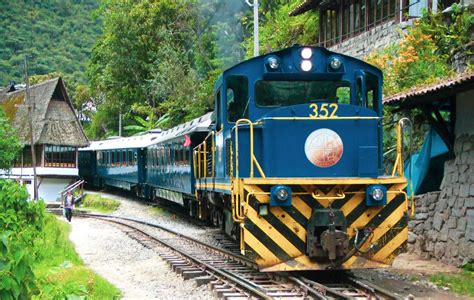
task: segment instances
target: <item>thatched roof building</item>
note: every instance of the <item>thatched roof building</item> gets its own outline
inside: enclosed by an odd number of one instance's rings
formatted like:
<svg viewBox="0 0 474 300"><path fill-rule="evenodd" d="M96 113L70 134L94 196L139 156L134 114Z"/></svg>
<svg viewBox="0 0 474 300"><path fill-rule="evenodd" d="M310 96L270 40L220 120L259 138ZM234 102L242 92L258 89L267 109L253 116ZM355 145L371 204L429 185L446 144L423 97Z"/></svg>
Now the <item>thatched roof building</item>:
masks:
<svg viewBox="0 0 474 300"><path fill-rule="evenodd" d="M67 93L62 79L59 77L29 87L29 93L30 103L34 103L33 120L34 143L38 145L42 144L57 145L76 147L83 147L88 145L88 141L84 133ZM21 141L26 145L30 145L30 138L28 106L26 102L26 89L12 91L5 93L0 93L0 103L11 123L16 130Z"/></svg>

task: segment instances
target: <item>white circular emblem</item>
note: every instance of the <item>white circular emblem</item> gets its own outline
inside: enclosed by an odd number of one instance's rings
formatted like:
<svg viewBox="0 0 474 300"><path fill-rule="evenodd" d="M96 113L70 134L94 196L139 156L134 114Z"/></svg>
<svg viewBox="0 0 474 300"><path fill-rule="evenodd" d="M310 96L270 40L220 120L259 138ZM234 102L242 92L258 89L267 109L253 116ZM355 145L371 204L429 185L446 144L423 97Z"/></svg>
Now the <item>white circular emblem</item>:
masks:
<svg viewBox="0 0 474 300"><path fill-rule="evenodd" d="M325 128L313 131L307 138L305 144L305 152L306 156L310 162L319 167L324 168L330 167L334 165L339 161L342 156L343 152L343 143L339 135L335 131Z"/></svg>

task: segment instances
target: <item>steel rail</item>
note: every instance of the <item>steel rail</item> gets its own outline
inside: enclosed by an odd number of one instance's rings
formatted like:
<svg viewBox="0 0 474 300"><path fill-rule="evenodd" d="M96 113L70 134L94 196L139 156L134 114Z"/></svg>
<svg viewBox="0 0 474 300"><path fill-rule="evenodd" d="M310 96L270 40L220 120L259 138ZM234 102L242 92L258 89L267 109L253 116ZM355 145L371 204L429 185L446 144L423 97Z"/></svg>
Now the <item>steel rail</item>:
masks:
<svg viewBox="0 0 474 300"><path fill-rule="evenodd" d="M159 229L180 237L214 252L221 254L257 271L258 271L257 265L251 260L239 254L234 253L225 249L211 245L158 224L131 218L91 213L80 213L75 216L94 218L113 223L130 228L146 236L172 250L178 253L190 261L194 262L202 271L213 274L213 276L222 280L227 280L230 285L234 284L256 296L263 299L272 299L272 296L268 295L266 289L259 286L253 282L239 275L227 270L218 268L177 248L166 241L152 235L134 226L120 221L127 221ZM309 296L318 299L352 299L354 298L341 292L333 288L301 276L291 276L281 272L273 274L279 277L293 283ZM370 299L381 299L400 299L402 298L382 288L368 282L362 282L354 274L346 274L343 278L344 281L368 294Z"/></svg>
<svg viewBox="0 0 474 300"><path fill-rule="evenodd" d="M374 296L378 297L377 296L377 294L384 296L387 299L403 299L403 297L398 296L395 294L385 289L375 285L369 282L363 282L358 279L353 275L348 275L347 280L351 282L352 284L360 286L365 289L372 292Z"/></svg>
<svg viewBox="0 0 474 300"><path fill-rule="evenodd" d="M191 261L192 261L198 265L204 266L204 271L213 273L217 277L222 277L226 280L228 280L255 295L264 299L272 299L272 297L267 295L265 291L250 281L234 274L226 270L219 269L206 262L191 255L181 250L167 242L131 225L112 219L120 219L135 222L135 220L127 218L101 215L83 214L79 216L100 219L127 227L136 231L174 251ZM137 223L154 227L154 224L142 221L136 221ZM209 248L215 248L215 250L227 252L227 250L212 246ZM192 238L189 240L197 241L200 245L210 246ZM190 238L178 233L173 232L179 237ZM170 232L172 230L163 229ZM161 226L156 226L161 229Z"/></svg>
<svg viewBox="0 0 474 300"><path fill-rule="evenodd" d="M246 257L239 254L234 253L225 249L211 245L194 238L165 227L158 224L136 219L124 217L115 216L99 214L81 213L80 214L76 214L76 216L88 217L103 218L115 219L128 221L137 223L156 228L166 231L180 237L187 239L191 241L218 252L223 253L235 259L245 263L254 268L257 269L257 265L251 260Z"/></svg>

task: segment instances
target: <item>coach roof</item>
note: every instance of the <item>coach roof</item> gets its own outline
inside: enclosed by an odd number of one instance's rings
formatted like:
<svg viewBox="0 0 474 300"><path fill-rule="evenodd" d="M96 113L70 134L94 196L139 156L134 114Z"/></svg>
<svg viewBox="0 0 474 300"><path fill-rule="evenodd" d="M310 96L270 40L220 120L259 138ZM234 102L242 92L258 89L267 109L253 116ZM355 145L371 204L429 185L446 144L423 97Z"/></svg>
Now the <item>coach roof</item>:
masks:
<svg viewBox="0 0 474 300"><path fill-rule="evenodd" d="M211 123L211 119L212 111L202 116L164 131L152 130L147 133L140 135L128 137L108 139L109 140L94 141L87 147L79 149L81 151L107 150L116 149L145 148L154 144L169 140L179 136L181 136L195 132L202 132L208 131L209 126Z"/></svg>

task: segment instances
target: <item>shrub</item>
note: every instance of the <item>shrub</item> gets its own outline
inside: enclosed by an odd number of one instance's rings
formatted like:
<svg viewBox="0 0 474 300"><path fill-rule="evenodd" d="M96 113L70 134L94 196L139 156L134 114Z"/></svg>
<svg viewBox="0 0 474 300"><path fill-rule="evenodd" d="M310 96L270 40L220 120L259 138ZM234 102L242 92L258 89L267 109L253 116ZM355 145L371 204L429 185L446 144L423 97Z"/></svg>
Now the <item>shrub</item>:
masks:
<svg viewBox="0 0 474 300"><path fill-rule="evenodd" d="M418 85L428 84L452 74L452 72L447 62L447 56L436 53L437 47L431 35L424 33L419 25L409 28L408 32L398 44L392 45L379 51L374 52L367 57L367 61L383 70L385 79L384 84L384 95L392 95Z"/></svg>
<svg viewBox="0 0 474 300"><path fill-rule="evenodd" d="M7 180L0 180L0 291L0 299L24 299L29 298L31 294L38 293L35 276L32 269L32 264L35 258L36 254L33 247L34 241L44 227L44 206L43 202L29 202L26 189L13 181Z"/></svg>

